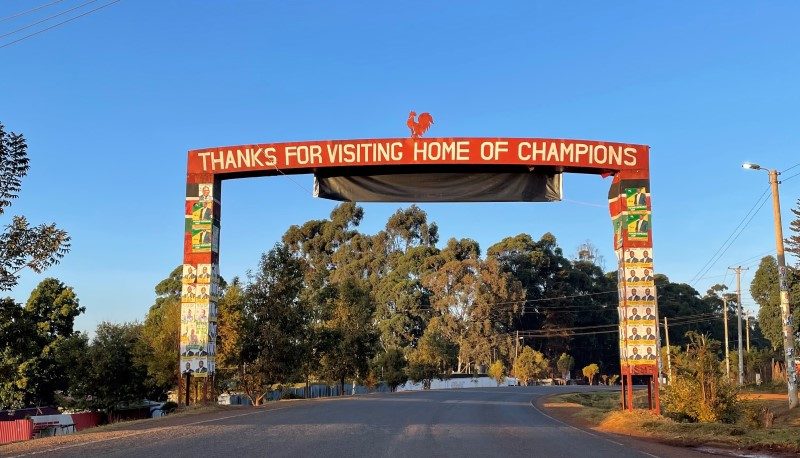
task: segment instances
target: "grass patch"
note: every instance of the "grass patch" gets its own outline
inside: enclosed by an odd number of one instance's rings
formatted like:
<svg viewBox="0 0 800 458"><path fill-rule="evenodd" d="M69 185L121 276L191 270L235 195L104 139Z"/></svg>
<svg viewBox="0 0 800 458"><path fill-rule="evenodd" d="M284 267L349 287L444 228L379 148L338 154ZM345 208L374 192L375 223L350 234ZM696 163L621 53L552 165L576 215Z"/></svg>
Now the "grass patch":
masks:
<svg viewBox="0 0 800 458"><path fill-rule="evenodd" d="M771 401L743 399L740 420L734 424L710 423L688 423L678 422L663 416L655 415L647 410L621 411L620 406L620 392L597 392L593 393L573 393L556 396L549 399L549 404L555 405L562 404L584 406L572 415L577 419L603 431L645 437L672 444L691 446L703 445L736 447L745 449L800 453L800 436L798 428L800 421L800 408L789 411L783 400ZM764 406L775 413L775 424L767 429L754 423L753 415L748 415L747 412L761 412ZM635 405L642 405L646 400L646 392L635 392Z"/></svg>

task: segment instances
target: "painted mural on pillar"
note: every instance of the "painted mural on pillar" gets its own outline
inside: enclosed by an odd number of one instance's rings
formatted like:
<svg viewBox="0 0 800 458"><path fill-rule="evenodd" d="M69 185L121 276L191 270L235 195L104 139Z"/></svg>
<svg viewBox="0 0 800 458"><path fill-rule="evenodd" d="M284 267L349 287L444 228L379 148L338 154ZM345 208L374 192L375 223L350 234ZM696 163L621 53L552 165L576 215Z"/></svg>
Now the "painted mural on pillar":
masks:
<svg viewBox="0 0 800 458"><path fill-rule="evenodd" d="M217 300L219 281L215 260L218 252L218 240L219 227L218 223L219 195L219 191L213 182L188 183L185 210L185 248L182 281L181 302L180 359L180 372L198 377L206 377L215 371Z"/></svg>

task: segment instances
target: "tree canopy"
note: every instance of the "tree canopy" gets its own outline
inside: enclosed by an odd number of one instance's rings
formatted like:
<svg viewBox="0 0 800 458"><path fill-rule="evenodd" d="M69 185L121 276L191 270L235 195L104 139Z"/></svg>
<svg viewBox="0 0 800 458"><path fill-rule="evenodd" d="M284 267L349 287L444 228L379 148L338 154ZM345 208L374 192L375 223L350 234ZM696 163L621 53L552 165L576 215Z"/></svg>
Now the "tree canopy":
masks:
<svg viewBox="0 0 800 458"><path fill-rule="evenodd" d="M6 225L0 235L0 291L9 290L16 285L21 271L27 267L39 274L62 259L70 249L70 236L63 230L57 228L55 224L41 224L33 227L24 216L13 216L10 223ZM27 150L27 144L24 135L5 131L5 127L0 122L0 216L4 215L7 209L20 194L22 187L22 181L29 171L30 166Z"/></svg>

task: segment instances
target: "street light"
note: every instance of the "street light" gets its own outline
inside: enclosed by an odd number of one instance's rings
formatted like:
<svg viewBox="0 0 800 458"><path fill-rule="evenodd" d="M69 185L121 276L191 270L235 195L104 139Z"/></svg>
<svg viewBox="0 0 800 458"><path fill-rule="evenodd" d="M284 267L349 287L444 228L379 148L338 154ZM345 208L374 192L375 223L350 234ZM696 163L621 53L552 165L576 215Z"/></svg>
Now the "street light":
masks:
<svg viewBox="0 0 800 458"><path fill-rule="evenodd" d="M783 332L785 359L789 404L790 410L798 405L797 388L797 379L794 358L794 341L788 294L788 284L786 270L779 195L778 180L779 172L775 169L765 169L757 164L745 163L741 166L747 169L768 171L773 201L773 210L777 257L781 312Z"/></svg>

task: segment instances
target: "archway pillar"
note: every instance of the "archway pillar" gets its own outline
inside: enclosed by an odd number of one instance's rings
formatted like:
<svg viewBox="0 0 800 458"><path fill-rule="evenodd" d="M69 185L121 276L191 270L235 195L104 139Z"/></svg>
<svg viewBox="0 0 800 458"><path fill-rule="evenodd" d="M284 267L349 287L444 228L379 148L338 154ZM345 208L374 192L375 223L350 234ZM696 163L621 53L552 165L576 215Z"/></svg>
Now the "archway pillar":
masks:
<svg viewBox="0 0 800 458"><path fill-rule="evenodd" d="M648 386L648 405L651 410L660 411L660 403L658 389L661 364L659 318L656 287L654 281L653 241L649 174L647 170L622 170L614 176L609 193L609 206L614 232L614 245L618 268L619 326L619 344L624 409L633 410L633 390L634 376L645 376Z"/></svg>
<svg viewBox="0 0 800 458"><path fill-rule="evenodd" d="M184 212L184 250L181 297L180 362L181 380L178 398L182 403L187 392L181 392L191 385L190 380L195 379L201 386L201 398L194 402L209 402L213 396L213 376L216 364L217 302L219 295L219 246L221 203L221 179L210 174L189 174L187 176L186 194Z"/></svg>

